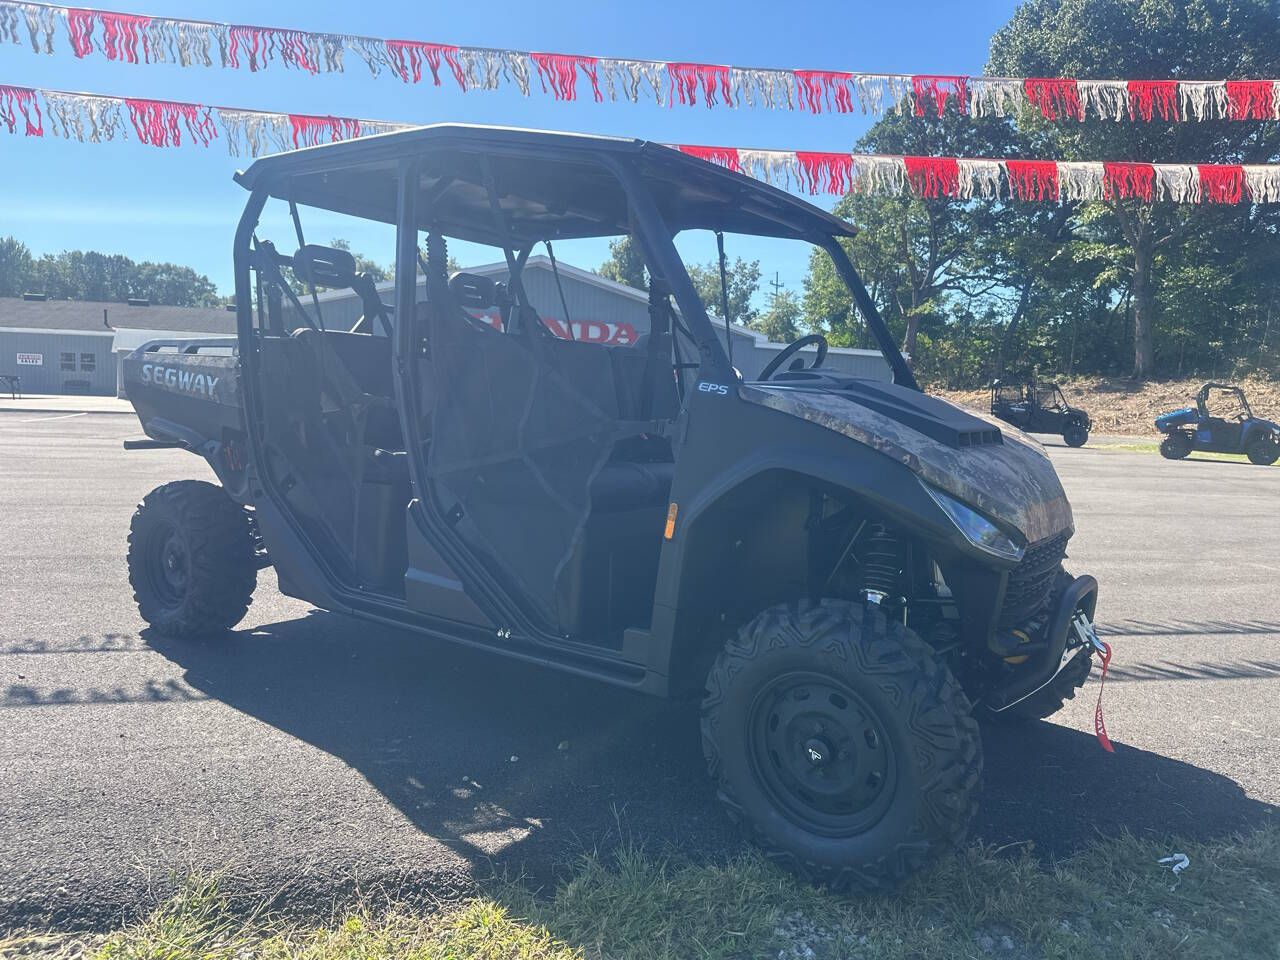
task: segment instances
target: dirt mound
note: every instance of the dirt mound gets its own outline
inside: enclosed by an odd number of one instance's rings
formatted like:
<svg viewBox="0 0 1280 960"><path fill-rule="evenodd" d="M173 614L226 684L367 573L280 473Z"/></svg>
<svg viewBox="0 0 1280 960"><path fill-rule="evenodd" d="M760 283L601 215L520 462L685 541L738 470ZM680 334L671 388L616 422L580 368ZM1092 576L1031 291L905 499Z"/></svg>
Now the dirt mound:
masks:
<svg viewBox="0 0 1280 960"><path fill-rule="evenodd" d="M1101 434L1155 435L1154 420L1158 414L1194 404L1195 396L1204 380L1182 380L1140 383L1120 378L1078 378L1059 382L1068 403L1085 409L1093 420L1093 432ZM1259 378L1248 378L1239 382L1245 392L1254 415L1280 421L1280 382ZM989 410L989 390L956 391L930 388L932 393L959 404L981 410Z"/></svg>

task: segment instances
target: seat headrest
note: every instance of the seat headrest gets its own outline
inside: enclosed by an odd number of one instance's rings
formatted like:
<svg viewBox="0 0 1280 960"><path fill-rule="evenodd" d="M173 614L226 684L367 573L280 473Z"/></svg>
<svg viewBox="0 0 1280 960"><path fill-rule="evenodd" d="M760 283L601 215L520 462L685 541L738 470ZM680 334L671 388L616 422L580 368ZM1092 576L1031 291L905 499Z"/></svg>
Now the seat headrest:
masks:
<svg viewBox="0 0 1280 960"><path fill-rule="evenodd" d="M459 271L451 277L448 286L458 305L464 308L482 310L505 305L507 301L505 285L488 277Z"/></svg>
<svg viewBox="0 0 1280 960"><path fill-rule="evenodd" d="M350 252L332 247L308 244L300 248L292 257L292 268L295 275L305 283L334 288L349 288L353 286L357 273L355 260Z"/></svg>

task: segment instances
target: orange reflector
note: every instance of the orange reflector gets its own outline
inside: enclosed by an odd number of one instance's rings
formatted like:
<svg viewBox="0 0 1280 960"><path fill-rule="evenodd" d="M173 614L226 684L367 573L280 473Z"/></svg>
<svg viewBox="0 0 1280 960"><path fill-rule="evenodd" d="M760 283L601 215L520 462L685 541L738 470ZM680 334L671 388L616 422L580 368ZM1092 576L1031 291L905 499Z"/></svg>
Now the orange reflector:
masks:
<svg viewBox="0 0 1280 960"><path fill-rule="evenodd" d="M671 502L668 510L664 534L665 540L671 540L674 535L678 509L678 505L674 502Z"/></svg>

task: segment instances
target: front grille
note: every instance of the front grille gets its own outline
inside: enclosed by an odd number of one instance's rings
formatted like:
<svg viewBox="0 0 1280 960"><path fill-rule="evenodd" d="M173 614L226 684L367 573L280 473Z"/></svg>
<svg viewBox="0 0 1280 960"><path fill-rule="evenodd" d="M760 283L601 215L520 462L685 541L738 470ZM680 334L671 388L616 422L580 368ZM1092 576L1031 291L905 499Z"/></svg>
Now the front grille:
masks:
<svg viewBox="0 0 1280 960"><path fill-rule="evenodd" d="M1021 627L1041 612L1050 598L1065 555L1070 533L1064 532L1058 536L1040 541L1028 547L1019 565L1010 573L999 622L1002 630Z"/></svg>

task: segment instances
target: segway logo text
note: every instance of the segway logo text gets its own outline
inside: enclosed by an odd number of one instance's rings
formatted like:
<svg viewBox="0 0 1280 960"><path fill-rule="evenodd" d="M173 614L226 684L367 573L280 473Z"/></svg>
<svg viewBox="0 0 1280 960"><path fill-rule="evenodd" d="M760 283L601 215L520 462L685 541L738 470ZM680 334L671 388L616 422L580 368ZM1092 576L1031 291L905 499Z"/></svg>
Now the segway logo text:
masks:
<svg viewBox="0 0 1280 960"><path fill-rule="evenodd" d="M210 399L214 398L215 388L221 378L185 369L151 364L143 364L141 378L143 383L151 383L172 389L199 395Z"/></svg>

